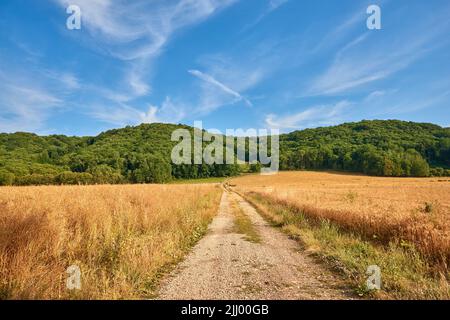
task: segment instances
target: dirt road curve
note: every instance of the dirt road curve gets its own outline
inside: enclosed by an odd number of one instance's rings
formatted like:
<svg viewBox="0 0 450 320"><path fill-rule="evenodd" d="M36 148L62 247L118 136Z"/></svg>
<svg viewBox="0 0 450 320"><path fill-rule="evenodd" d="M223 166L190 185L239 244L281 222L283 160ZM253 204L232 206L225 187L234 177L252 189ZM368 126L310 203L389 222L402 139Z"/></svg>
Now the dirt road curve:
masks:
<svg viewBox="0 0 450 320"><path fill-rule="evenodd" d="M208 234L196 245L188 256L162 283L159 293L159 299L352 299L350 292L339 279L299 249L298 244L277 230L267 224L251 205L239 196L229 192L224 192L220 206L219 213L210 225ZM237 200L239 205L250 218L261 238L260 244L247 241L244 236L233 232L234 220L230 200Z"/></svg>

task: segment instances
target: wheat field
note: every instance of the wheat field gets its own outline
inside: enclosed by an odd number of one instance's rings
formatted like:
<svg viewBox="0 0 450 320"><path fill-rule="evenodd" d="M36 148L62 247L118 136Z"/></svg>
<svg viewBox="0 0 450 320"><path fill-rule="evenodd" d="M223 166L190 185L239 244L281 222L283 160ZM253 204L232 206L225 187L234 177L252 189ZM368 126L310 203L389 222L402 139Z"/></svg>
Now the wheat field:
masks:
<svg viewBox="0 0 450 320"><path fill-rule="evenodd" d="M191 246L202 236L217 210L220 200L221 190L218 185L142 185L88 186L0 187L0 299L125 299L153 297L156 283L162 272L181 259ZM66 285L68 267L73 265L79 267L81 274L81 286L79 290L69 290Z"/></svg>
<svg viewBox="0 0 450 320"><path fill-rule="evenodd" d="M441 272L447 273L450 261L450 180L435 178L388 178L326 172L303 172L281 172L272 176L250 175L232 180L236 190L243 194L255 194L274 202L281 203L303 213L311 220L321 220L325 219L334 223L344 230L358 233L371 240L386 243L397 241L403 244L411 243Z"/></svg>

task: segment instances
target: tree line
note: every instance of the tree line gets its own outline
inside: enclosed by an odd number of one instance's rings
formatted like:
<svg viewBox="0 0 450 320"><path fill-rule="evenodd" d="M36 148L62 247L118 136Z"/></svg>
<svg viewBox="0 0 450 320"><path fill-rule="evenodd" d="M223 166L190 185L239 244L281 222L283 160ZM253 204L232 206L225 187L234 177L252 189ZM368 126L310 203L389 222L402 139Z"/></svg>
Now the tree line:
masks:
<svg viewBox="0 0 450 320"><path fill-rule="evenodd" d="M96 184L119 183L162 183L177 179L189 179L213 177L233 176L245 172L258 172L262 166L258 163L250 165L224 164L175 165L170 160L171 151L176 143L170 140L171 134L175 129L181 128L193 131L192 127L182 125L162 124L155 123L111 130L94 137L69 137L61 135L41 136L29 133L0 134L0 185ZM280 170L300 170L304 169L325 170L343 170L381 176L450 176L450 129L431 124L390 120L386 121L377 120L342 124L338 126L302 130L280 135Z"/></svg>

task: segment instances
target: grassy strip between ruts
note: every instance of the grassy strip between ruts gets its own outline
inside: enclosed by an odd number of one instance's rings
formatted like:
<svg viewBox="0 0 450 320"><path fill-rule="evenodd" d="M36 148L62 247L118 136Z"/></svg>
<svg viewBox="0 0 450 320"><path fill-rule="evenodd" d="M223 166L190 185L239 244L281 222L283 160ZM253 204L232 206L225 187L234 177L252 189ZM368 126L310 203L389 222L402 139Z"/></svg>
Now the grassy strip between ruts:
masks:
<svg viewBox="0 0 450 320"><path fill-rule="evenodd" d="M306 250L346 276L354 286L357 293L361 296L379 299L450 299L450 286L445 277L431 276L430 266L411 245L399 244L393 241L384 246L364 239L357 234L340 230L338 226L324 219L318 223L310 220L305 212L294 212L291 207L278 203L271 202L259 193L250 192L243 195L258 211L264 218L300 243ZM367 290L366 282L368 277L366 271L369 265L376 265L380 267L382 279L382 288L378 291L371 291Z"/></svg>
<svg viewBox="0 0 450 320"><path fill-rule="evenodd" d="M260 243L261 239L259 234L254 227L250 218L245 214L243 210L237 201L232 199L231 204L234 216L234 230L236 233L243 234L245 239L250 242L256 243Z"/></svg>

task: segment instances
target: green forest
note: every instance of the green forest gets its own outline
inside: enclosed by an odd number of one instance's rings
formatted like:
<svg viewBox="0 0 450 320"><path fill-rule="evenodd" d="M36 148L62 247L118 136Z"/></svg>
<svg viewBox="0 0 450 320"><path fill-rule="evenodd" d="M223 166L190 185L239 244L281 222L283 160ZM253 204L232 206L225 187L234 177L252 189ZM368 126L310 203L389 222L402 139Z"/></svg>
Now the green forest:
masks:
<svg viewBox="0 0 450 320"><path fill-rule="evenodd" d="M171 134L176 129L182 128L194 133L191 126L154 123L119 129L110 130L93 137L69 137L61 135L41 136L29 133L0 134L0 185L96 184L113 183L162 183L177 179L187 179L232 176L245 172L257 172L261 166L257 164L247 165L223 165L219 164L181 165L171 164L171 149L178 143L171 141ZM408 122L395 120L375 120L343 124L336 126L302 130L280 135L280 170L340 170L380 176L450 176L450 128L443 128L433 124Z"/></svg>
<svg viewBox="0 0 450 320"><path fill-rule="evenodd" d="M282 170L303 169L327 169L351 171L380 176L415 176L419 177L428 176L450 176L450 128L443 128L433 124L408 122L396 120L374 120L343 124L338 126L303 130L280 136L280 166Z"/></svg>

